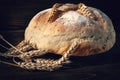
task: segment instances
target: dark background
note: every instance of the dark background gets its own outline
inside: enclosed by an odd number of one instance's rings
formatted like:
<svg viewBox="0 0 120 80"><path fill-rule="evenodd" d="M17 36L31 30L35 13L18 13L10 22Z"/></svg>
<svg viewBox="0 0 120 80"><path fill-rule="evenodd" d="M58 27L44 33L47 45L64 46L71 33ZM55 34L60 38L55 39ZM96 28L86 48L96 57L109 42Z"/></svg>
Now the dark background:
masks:
<svg viewBox="0 0 120 80"><path fill-rule="evenodd" d="M24 35L24 31L32 17L40 11L50 7L55 3L75 3L77 4L81 2L85 3L86 5L94 7L99 9L105 13L110 17L113 22L114 27L116 32L116 43L114 47L109 51L108 51L103 54L85 57L71 57L71 60L74 62L70 65L67 65L68 68L64 69L61 69L53 72L39 71L30 71L19 68L18 68L0 63L0 80L45 80L45 79L48 80L48 79L53 80L73 80L77 79L82 80L119 80L120 78L120 40L119 42L120 38L120 14L119 10L120 5L118 0L73 0L0 0L0 34L1 34L10 42L15 45L17 44L23 39ZM0 44L2 44L9 47L9 46L4 43L3 41L0 41ZM55 55L46 55L48 56L59 57L61 56ZM0 46L0 51L2 52L5 50L1 47ZM3 59L1 56L0 58Z"/></svg>

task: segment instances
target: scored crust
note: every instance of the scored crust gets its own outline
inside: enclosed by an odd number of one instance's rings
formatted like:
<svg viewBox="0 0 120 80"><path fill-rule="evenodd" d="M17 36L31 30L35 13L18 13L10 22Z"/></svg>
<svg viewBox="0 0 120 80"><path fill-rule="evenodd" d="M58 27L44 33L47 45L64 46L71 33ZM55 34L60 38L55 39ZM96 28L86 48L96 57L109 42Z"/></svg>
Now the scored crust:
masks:
<svg viewBox="0 0 120 80"><path fill-rule="evenodd" d="M52 8L48 9L45 10L40 12L36 15L33 18L30 22L25 32L25 38L26 42L28 42L34 47L38 49L46 49L50 52L58 54L64 54L69 48L74 41L75 40L77 40L79 45L78 49L73 53L73 55L78 56L86 56L104 52L112 48L115 42L115 33L112 22L111 22L110 18L101 11L97 9L92 7L88 7L88 8L95 17L95 19L91 19L83 14L80 14L76 9L76 8L75 4L65 4L57 9L59 10L56 15L51 16L54 18L52 22L49 22L49 16L51 15L50 11L51 13ZM74 9L66 9L72 6L74 6Z"/></svg>

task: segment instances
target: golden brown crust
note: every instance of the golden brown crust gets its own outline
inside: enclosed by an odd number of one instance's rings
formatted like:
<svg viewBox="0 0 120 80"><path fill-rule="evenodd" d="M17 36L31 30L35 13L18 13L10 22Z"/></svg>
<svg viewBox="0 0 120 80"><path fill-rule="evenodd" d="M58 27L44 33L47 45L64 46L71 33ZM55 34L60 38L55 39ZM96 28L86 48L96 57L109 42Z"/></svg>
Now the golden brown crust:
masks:
<svg viewBox="0 0 120 80"><path fill-rule="evenodd" d="M64 54L69 48L74 41L74 39L78 39L80 47L79 45L79 47L75 53L73 53L73 55L80 56L86 56L95 54L103 52L108 50L114 45L115 41L115 32L111 21L104 13L97 9L90 7L86 7L84 4L85 13L78 5L72 4L64 4L66 5L62 5L54 9L49 9L39 13L32 19L29 25L26 30L25 35L25 40L29 42L32 46L36 46L34 47L40 49L42 48L47 49L51 52L58 54ZM54 14L51 15L51 11L53 10ZM78 11L79 9L79 13ZM59 15L58 13L59 11Z"/></svg>
<svg viewBox="0 0 120 80"><path fill-rule="evenodd" d="M72 55L77 56L85 56L94 55L95 54L100 52L102 50L93 46L95 45L90 45L86 43L81 43L81 44L74 54ZM93 54L93 53L94 53L94 54Z"/></svg>

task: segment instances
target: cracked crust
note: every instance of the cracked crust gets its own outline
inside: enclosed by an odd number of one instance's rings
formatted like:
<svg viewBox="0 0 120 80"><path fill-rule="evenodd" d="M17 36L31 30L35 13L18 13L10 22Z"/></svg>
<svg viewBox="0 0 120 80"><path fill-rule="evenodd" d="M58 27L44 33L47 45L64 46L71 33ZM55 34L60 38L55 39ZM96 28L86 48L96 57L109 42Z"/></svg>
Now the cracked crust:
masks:
<svg viewBox="0 0 120 80"><path fill-rule="evenodd" d="M82 3L78 4L55 4L51 9L47 9L37 14L30 22L25 32L25 40L24 40L15 47L6 40L0 35L0 39L1 39L6 42L6 43L12 47L10 50L7 48L3 46L5 48L9 50L8 52L4 54L0 54L0 56L9 57L13 57L13 63L2 61L3 63L19 67L26 69L39 70L43 70L52 71L61 67L71 62L69 60L70 56L86 56L93 55L104 52L108 50L114 45L115 41L115 32L111 21L108 16L107 17L104 13L97 9L90 7L87 6ZM43 59L38 57L40 56L49 53L53 53L63 55L60 59L56 60L52 59ZM15 60L15 56L23 61L18 62L20 61Z"/></svg>
<svg viewBox="0 0 120 80"><path fill-rule="evenodd" d="M73 55L80 56L86 56L104 52L110 49L114 45L115 41L115 32L111 21L107 15L106 15L101 11L97 9L90 7L86 6L83 4L76 5L74 4L63 4L58 7L53 9L53 8L48 9L39 13L32 19L25 32L25 38L26 42L29 42L34 48L41 49L41 48L49 50L54 53L63 55L69 48L75 39L77 39L79 43L79 48L73 54ZM52 10L54 14L51 15L51 14ZM48 21L50 18L50 22ZM57 13L58 11L59 13L59 14Z"/></svg>

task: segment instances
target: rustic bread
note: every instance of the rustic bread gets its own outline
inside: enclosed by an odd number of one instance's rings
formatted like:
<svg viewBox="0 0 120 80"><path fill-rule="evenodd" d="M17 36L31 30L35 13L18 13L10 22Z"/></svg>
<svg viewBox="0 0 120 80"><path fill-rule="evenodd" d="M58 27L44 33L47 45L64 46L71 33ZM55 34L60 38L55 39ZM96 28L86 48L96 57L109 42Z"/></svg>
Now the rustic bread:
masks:
<svg viewBox="0 0 120 80"><path fill-rule="evenodd" d="M74 4L65 4L63 5L57 6L53 6L53 8L50 8L42 11L35 15L31 21L26 29L25 34L25 38L26 42L28 42L34 47L38 49L45 49L49 51L50 52L58 54L63 54L67 51L74 41L77 41L79 45L79 46L75 52L72 54L75 56L85 56L92 55L104 52L112 48L115 42L115 33L112 22L111 22L110 18L101 11L97 9L96 8L83 6L84 9L79 8L78 5ZM86 11L83 10L85 9Z"/></svg>

